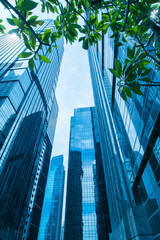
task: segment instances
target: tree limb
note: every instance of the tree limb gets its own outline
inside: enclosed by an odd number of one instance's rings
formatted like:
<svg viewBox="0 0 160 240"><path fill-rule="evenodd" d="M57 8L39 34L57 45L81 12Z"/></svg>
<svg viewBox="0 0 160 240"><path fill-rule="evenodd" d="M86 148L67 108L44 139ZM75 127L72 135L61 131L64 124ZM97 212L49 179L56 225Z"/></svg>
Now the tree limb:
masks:
<svg viewBox="0 0 160 240"><path fill-rule="evenodd" d="M130 0L127 1L127 6L125 18L123 27L122 31L126 30L125 29L126 24L128 19L129 10L130 4Z"/></svg>
<svg viewBox="0 0 160 240"><path fill-rule="evenodd" d="M145 49L144 45L136 35L136 38L144 51L148 56L149 57L153 60L160 66L160 62L151 55L150 55L146 49Z"/></svg>
<svg viewBox="0 0 160 240"><path fill-rule="evenodd" d="M148 42L143 46L146 47L147 47L150 43L152 39L152 38L154 35L154 33L152 33L148 40ZM142 45L136 45L136 47L140 47Z"/></svg>
<svg viewBox="0 0 160 240"><path fill-rule="evenodd" d="M45 45L50 46L50 44L48 44L42 41L30 25L22 15L16 8L11 5L13 4L11 4L6 0L0 0L1 4L2 3L5 7L6 5L16 13L22 20L30 30L35 36L38 41L42 44Z"/></svg>
<svg viewBox="0 0 160 240"><path fill-rule="evenodd" d="M152 84L147 83L143 83L145 84L141 83L138 84L134 83L125 83L125 85L130 86L150 86L148 87L160 86L160 82L149 82Z"/></svg>
<svg viewBox="0 0 160 240"><path fill-rule="evenodd" d="M84 15L80 14L74 7L74 10L73 11L79 15L85 22L88 26L91 31L94 31L91 27L88 22L83 16ZM67 0L65 0L67 4L68 3L72 8L74 6Z"/></svg>

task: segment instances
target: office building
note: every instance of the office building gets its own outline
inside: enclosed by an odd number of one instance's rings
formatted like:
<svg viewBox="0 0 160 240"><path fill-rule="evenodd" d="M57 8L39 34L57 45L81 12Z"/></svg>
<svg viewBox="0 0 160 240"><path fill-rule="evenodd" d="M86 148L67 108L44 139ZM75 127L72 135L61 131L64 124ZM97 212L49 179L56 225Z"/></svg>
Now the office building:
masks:
<svg viewBox="0 0 160 240"><path fill-rule="evenodd" d="M104 176L103 172L98 130L96 117L94 108L79 108L74 110L74 115L71 119L70 141L69 152L68 175L67 186L66 206L64 236L64 240L102 240L109 239L110 225L106 192L104 181Z"/></svg>
<svg viewBox="0 0 160 240"><path fill-rule="evenodd" d="M41 218L38 237L38 240L60 240L61 233L62 219L63 198L65 173L63 163L63 154L52 158L49 170L47 182L46 187L44 200Z"/></svg>
<svg viewBox="0 0 160 240"><path fill-rule="evenodd" d="M28 67L28 59L18 59L17 55L26 50L22 39L20 39L14 34L12 35L6 34L0 36L0 184L0 240L32 239L36 240L37 238L43 200L47 176L55 129L58 111L58 107L55 95L55 91L57 83L59 71L63 53L63 38L57 41L58 49L54 48L51 54L48 53L48 47L44 46L38 53L50 57L51 64L47 64L39 60L35 61L35 67L34 71L30 71ZM48 28L54 28L54 21L50 20L46 20L42 26L37 27L36 32L43 33Z"/></svg>
<svg viewBox="0 0 160 240"><path fill-rule="evenodd" d="M113 34L109 28L107 35L102 34L102 41L95 45L89 48L88 52L95 104L100 134L100 140L102 152L102 157L108 201L112 232L110 239L118 240L139 239L160 239L160 229L159 225L160 221L160 170L159 151L160 115L159 110L160 110L159 87L142 87L143 96L133 94L132 98L125 102L120 96L115 78L107 68L114 68L114 58L118 58L123 64L126 55L127 49L132 43L128 42L120 47L115 47L113 38L109 37ZM160 74L156 70L153 63L151 63L149 77L156 82L160 78Z"/></svg>

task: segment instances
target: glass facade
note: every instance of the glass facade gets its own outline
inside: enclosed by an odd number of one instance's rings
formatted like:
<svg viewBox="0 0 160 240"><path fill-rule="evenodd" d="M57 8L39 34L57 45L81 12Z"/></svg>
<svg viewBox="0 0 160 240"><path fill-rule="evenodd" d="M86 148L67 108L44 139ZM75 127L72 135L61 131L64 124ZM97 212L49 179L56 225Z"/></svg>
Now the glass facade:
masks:
<svg viewBox="0 0 160 240"><path fill-rule="evenodd" d="M35 62L35 69L31 72L28 67L28 59L18 59L17 55L26 49L21 38L20 40L15 34L12 35L6 34L0 36L0 183L0 239L5 240L26 239L35 240L37 237L45 188L55 128L58 111L58 107L55 95L55 90L58 78L59 71L63 53L63 38L57 41L58 49L53 49L50 55L46 46L41 49L41 54L49 57L52 64L47 64L40 61ZM50 20L45 20L44 24L36 28L36 32L42 32L49 28L54 29L54 21Z"/></svg>
<svg viewBox="0 0 160 240"><path fill-rule="evenodd" d="M38 240L60 240L61 232L62 211L63 203L64 181L65 173L63 163L63 154L52 158L49 170L46 188L45 193L44 202L42 212L38 237Z"/></svg>
<svg viewBox="0 0 160 240"><path fill-rule="evenodd" d="M100 131L100 136L102 151L102 155L106 186L108 197L109 208L111 219L112 234L110 239L160 239L160 232L159 223L160 215L159 208L160 202L159 161L159 132L160 110L159 87L143 87L143 96L133 95L133 97L126 102L121 98L114 78L111 74L108 68L113 68L114 57L116 56L123 64L126 56L127 48L133 42L128 42L124 45L120 47L114 46L114 40L109 37L113 34L110 29L106 35L103 35L102 40L97 46L91 46L88 52L96 110L98 118L98 123ZM149 74L151 79L156 82L160 77L153 64L150 65L151 70Z"/></svg>
<svg viewBox="0 0 160 240"><path fill-rule="evenodd" d="M102 240L109 239L110 224L107 201L106 192L104 184L104 177L101 160L101 154L99 142L99 138L97 126L97 122L94 108L80 108L74 110L74 115L71 119L70 144L69 153L68 178L67 183L66 213L65 218L64 240L68 240L72 239L77 240Z"/></svg>

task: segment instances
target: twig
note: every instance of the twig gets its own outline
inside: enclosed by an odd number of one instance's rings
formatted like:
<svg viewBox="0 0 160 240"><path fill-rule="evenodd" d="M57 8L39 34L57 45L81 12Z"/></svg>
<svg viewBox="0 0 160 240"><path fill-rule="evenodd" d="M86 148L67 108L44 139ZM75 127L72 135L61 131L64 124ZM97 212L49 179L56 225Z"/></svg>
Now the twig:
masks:
<svg viewBox="0 0 160 240"><path fill-rule="evenodd" d="M35 54L37 54L42 45L42 43L40 43L36 51L35 50Z"/></svg>
<svg viewBox="0 0 160 240"><path fill-rule="evenodd" d="M83 16L83 15L78 12L78 11L74 9L73 11L79 15L87 24L90 30L93 31L94 31L91 27L88 22ZM67 0L65 0L69 5L73 7L73 5Z"/></svg>
<svg viewBox="0 0 160 240"><path fill-rule="evenodd" d="M160 82L152 82L154 81L150 82L152 84L146 83L137 83L139 84L133 83L125 83L125 85L130 86L154 86L152 87L156 86L160 86Z"/></svg>
<svg viewBox="0 0 160 240"><path fill-rule="evenodd" d="M151 55L150 55L146 49L145 48L143 44L137 36L136 37L136 38L143 49L146 54L160 66L160 62Z"/></svg>
<svg viewBox="0 0 160 240"><path fill-rule="evenodd" d="M108 6L107 6L105 1L103 0L103 2L107 11L107 12L109 19L110 23L111 22L111 18L109 14Z"/></svg>
<svg viewBox="0 0 160 240"><path fill-rule="evenodd" d="M40 39L36 33L30 25L26 20L17 9L10 4L7 0L0 0L1 4L2 3L5 7L6 5L14 11L23 21L30 30L35 36L38 41L42 44L45 45L49 46L51 45L44 42Z"/></svg>
<svg viewBox="0 0 160 240"><path fill-rule="evenodd" d="M127 3L127 8L125 18L123 27L122 31L126 30L125 29L126 24L128 19L129 10L130 4L130 0L128 0Z"/></svg>
<svg viewBox="0 0 160 240"><path fill-rule="evenodd" d="M154 33L152 33L148 40L148 42L143 46L146 47L150 44L151 40L154 35ZM142 45L136 45L136 47L140 47Z"/></svg>

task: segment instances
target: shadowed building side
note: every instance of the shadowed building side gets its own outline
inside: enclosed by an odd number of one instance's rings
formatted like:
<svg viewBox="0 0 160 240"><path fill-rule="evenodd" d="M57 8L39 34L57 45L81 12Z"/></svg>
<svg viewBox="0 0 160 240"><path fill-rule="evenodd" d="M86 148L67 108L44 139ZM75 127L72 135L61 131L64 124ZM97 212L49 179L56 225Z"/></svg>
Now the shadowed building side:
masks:
<svg viewBox="0 0 160 240"><path fill-rule="evenodd" d="M35 66L34 71L30 71L28 64L28 59L18 59L18 54L26 50L23 40L14 34L5 34L0 36L0 54L1 58L0 67L0 179L1 183L0 188L0 239L5 240L19 240L36 239L37 237L44 195L45 188L49 165L51 152L58 113L58 107L55 95L55 91L64 48L63 45L63 38L56 41L58 49L54 48L49 56L48 47L44 46L40 50L39 54L43 55L50 58L51 62L50 64L45 63L40 60L35 61ZM44 24L36 28L36 32L43 33L46 29L51 28L54 32L54 20L44 20Z"/></svg>

